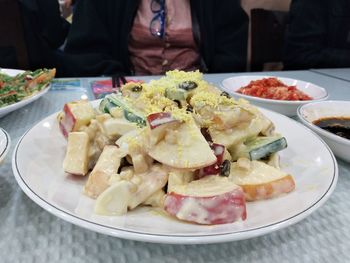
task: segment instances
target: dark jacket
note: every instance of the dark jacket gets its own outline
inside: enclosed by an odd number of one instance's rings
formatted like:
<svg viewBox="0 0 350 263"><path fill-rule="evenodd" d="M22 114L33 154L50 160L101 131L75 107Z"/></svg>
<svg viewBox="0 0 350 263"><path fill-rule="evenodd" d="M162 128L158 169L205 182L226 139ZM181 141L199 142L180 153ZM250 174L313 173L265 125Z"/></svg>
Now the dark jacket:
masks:
<svg viewBox="0 0 350 263"><path fill-rule="evenodd" d="M285 56L284 63L286 69L332 68L333 67L350 67L350 0L293 0L291 5L290 14L290 22L286 37Z"/></svg>
<svg viewBox="0 0 350 263"><path fill-rule="evenodd" d="M125 74L132 74L132 66L130 62L128 48L128 38L138 6L139 0L84 0L78 2L73 22L67 41L63 66L65 75L85 76L106 75L121 72ZM246 65L248 22L248 18L240 6L239 0L191 0L191 8L193 24L193 29L199 28L199 34L193 34L200 50L199 50L208 72L218 72L241 71L245 70Z"/></svg>
<svg viewBox="0 0 350 263"><path fill-rule="evenodd" d="M50 67L55 66L55 52L64 42L69 29L69 23L63 19L60 15L59 5L57 0L18 0L19 4L24 33L24 37L28 53L29 67L32 70L43 67ZM7 55L6 61L2 61L2 55L0 58L0 66L5 67L17 67L17 58L14 48L12 53Z"/></svg>

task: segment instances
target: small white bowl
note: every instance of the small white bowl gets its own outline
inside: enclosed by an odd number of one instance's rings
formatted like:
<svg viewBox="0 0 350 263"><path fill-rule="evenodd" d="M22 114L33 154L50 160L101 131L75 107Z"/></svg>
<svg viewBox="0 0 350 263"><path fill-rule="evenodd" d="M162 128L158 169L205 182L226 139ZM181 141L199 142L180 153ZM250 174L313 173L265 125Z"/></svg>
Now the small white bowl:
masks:
<svg viewBox="0 0 350 263"><path fill-rule="evenodd" d="M10 148L11 141L10 137L6 131L1 128L0 129L0 164L1 164L8 152Z"/></svg>
<svg viewBox="0 0 350 263"><path fill-rule="evenodd" d="M320 101L328 99L328 94L327 90L314 84L307 82L299 80L274 76L246 75L244 76L240 76L228 78L222 81L221 85L223 90L227 92L234 97L243 98L249 101L253 104L257 106L269 109L287 116L295 116L299 106L315 101ZM236 91L242 87L243 87L248 85L251 81L260 80L264 78L271 78L271 77L279 79L280 81L289 86L294 85L301 91L305 93L313 98L313 100L301 101L291 101L281 100L267 99L241 94Z"/></svg>
<svg viewBox="0 0 350 263"><path fill-rule="evenodd" d="M298 117L301 121L301 122L321 136L324 140L329 146L332 150L336 156L346 161L350 162L350 140L343 138L316 126L313 122L319 119L329 117L350 117L350 101L325 101L321 102L313 102L299 107L297 111Z"/></svg>

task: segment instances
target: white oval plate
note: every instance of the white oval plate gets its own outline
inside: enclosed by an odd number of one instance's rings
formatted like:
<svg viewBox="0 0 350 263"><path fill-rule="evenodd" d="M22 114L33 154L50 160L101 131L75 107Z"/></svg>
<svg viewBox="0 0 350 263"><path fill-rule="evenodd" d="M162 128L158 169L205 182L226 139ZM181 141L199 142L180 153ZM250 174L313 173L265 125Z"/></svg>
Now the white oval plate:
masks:
<svg viewBox="0 0 350 263"><path fill-rule="evenodd" d="M0 129L0 165L6 156L10 148L11 141L10 137L6 131L1 128Z"/></svg>
<svg viewBox="0 0 350 263"><path fill-rule="evenodd" d="M66 147L66 141L60 133L56 119L56 114L47 117L25 133L19 141L13 153L12 166L15 177L22 190L36 203L51 213L69 222L88 229L116 237L141 241L160 243L190 244L199 243L214 243L245 239L265 234L291 225L303 219L324 204L335 188L338 176L338 170L336 161L330 149L316 134L299 123L284 116L267 110L262 110L276 125L279 131L287 138L289 145L287 149L281 152L281 165L283 170L293 175L296 182L296 189L292 193L273 199L246 204L248 217L246 221L229 224L209 226L196 225L178 221L167 216L162 211L156 211L146 207L129 212L124 216L98 216L93 213L94 201L82 194L85 178L64 175L62 164Z"/></svg>
<svg viewBox="0 0 350 263"><path fill-rule="evenodd" d="M297 108L301 105L311 102L325 100L329 97L327 90L312 83L294 79L281 77L271 76L249 75L240 76L232 77L226 79L221 82L222 89L235 97L243 98L249 101L254 105L272 110L287 116L293 116L297 115ZM313 100L303 101L290 101L280 100L266 99L242 94L238 93L237 90L247 85L252 81L259 80L265 78L271 78L271 77L279 79L280 81L289 86L295 86L301 91L305 93L313 98Z"/></svg>
<svg viewBox="0 0 350 263"><path fill-rule="evenodd" d="M50 86L49 84L48 86L44 88L40 91L20 101L10 105L4 107L0 107L0 118L13 111L25 106L30 103L38 99L42 96L49 90ZM0 72L3 73L7 74L11 76L15 76L16 75L24 72L23 70L7 69L2 69L4 68L0 69Z"/></svg>

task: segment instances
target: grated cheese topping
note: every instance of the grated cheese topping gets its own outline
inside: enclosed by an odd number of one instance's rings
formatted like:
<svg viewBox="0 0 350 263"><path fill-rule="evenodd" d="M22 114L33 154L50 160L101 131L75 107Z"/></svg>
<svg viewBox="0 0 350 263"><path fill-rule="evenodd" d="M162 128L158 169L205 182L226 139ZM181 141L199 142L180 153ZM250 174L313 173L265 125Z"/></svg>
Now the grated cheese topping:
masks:
<svg viewBox="0 0 350 263"><path fill-rule="evenodd" d="M174 70L166 73L165 77L142 84L142 89L137 97L126 97L125 100L130 106L139 112L145 117L155 113L165 112L169 112L173 118L182 122L187 123L193 120L199 127L209 127L213 125L222 129L224 125L224 120L232 117L226 113L238 108L243 109L257 116L260 115L259 111L252 106L246 101L242 99L236 101L232 98L221 96L222 91L217 88L203 79L203 74L198 71L188 72ZM184 81L189 82L195 82L197 87L189 90L179 89L179 87ZM187 109L188 107L192 108L190 113ZM177 92L185 94L177 95ZM126 84L125 88L129 87Z"/></svg>
<svg viewBox="0 0 350 263"><path fill-rule="evenodd" d="M194 95L191 100L191 104L198 107L209 106L215 109L218 109L220 105L221 106L231 106L233 107L237 105L237 101L236 103L232 98L228 98L224 96L217 95L210 92L204 92L206 91L202 92L199 92Z"/></svg>

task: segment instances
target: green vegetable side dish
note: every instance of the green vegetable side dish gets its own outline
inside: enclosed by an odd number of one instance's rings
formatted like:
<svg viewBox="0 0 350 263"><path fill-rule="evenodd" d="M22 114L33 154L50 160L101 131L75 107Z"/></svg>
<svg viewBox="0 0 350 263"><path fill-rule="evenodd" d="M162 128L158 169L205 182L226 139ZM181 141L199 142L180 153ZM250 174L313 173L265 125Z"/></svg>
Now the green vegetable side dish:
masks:
<svg viewBox="0 0 350 263"><path fill-rule="evenodd" d="M44 89L50 82L54 78L56 71L55 69L40 69L33 71L26 71L17 75L13 77L3 73L0 73L0 108L13 104L27 98Z"/></svg>

